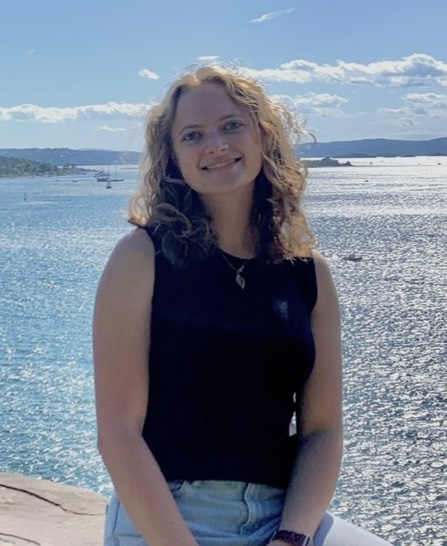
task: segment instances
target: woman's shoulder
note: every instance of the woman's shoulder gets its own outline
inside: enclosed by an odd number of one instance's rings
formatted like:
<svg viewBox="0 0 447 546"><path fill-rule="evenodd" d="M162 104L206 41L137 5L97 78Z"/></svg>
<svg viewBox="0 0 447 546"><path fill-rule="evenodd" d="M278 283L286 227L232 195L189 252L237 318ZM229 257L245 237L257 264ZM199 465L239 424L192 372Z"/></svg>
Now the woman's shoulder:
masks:
<svg viewBox="0 0 447 546"><path fill-rule="evenodd" d="M136 228L119 240L114 249L112 255L114 255L118 258L124 258L127 260L131 259L132 260L139 259L153 261L154 255L154 245L151 237L148 233L145 228Z"/></svg>
<svg viewBox="0 0 447 546"><path fill-rule="evenodd" d="M105 284L113 289L122 292L132 292L145 286L150 286L153 284L154 270L154 247L151 239L145 230L141 228L137 228L119 240L111 254L102 275L102 284L107 283Z"/></svg>
<svg viewBox="0 0 447 546"><path fill-rule="evenodd" d="M332 275L330 266L328 261L326 257L319 251L315 249L312 249L312 260L314 264L318 284L332 280Z"/></svg>
<svg viewBox="0 0 447 546"><path fill-rule="evenodd" d="M324 305L326 301L333 300L337 298L334 282L329 263L322 253L315 249L312 249L312 257L315 267L316 281L318 294L317 305L318 306Z"/></svg>
<svg viewBox="0 0 447 546"><path fill-rule="evenodd" d="M314 248L313 248L311 252L311 258L315 265L316 270L317 269L322 269L329 270L329 265L327 260L322 253L318 250Z"/></svg>

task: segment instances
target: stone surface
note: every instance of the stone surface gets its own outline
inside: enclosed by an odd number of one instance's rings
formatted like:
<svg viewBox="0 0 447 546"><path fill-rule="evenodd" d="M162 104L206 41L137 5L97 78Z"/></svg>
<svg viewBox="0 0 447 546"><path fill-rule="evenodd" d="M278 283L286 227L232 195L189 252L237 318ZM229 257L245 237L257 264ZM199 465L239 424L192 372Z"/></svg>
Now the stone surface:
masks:
<svg viewBox="0 0 447 546"><path fill-rule="evenodd" d="M0 546L102 546L102 541L105 511L107 501L103 496L91 491L16 474L0 473Z"/></svg>

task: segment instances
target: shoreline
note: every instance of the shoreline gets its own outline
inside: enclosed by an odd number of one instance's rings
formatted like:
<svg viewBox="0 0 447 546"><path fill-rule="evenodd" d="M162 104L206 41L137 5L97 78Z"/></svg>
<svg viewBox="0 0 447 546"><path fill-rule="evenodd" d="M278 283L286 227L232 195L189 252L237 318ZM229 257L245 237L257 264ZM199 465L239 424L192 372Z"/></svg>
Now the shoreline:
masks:
<svg viewBox="0 0 447 546"><path fill-rule="evenodd" d="M24 546L28 545L49 546L101 546L107 501L105 497L94 491L18 474L0 472L0 546Z"/></svg>

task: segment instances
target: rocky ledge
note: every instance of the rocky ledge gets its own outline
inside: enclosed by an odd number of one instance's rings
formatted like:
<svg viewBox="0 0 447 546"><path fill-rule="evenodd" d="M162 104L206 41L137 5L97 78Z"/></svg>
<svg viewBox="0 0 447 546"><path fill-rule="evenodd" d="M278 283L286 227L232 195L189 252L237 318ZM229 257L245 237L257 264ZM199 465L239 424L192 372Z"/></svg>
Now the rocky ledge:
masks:
<svg viewBox="0 0 447 546"><path fill-rule="evenodd" d="M94 492L44 480L22 476L18 474L0 473L0 546L101 546L106 505L107 501L104 497Z"/></svg>

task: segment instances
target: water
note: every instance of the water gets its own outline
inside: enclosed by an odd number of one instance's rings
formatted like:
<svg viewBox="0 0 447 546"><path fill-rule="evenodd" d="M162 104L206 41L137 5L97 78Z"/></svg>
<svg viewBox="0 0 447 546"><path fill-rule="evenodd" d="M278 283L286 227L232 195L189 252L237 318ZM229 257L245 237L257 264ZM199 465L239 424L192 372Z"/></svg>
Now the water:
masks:
<svg viewBox="0 0 447 546"><path fill-rule="evenodd" d="M447 158L372 159L355 161L352 168L312 169L306 208L322 249L329 261L338 287L344 323L346 444L343 468L332 510L399 545L447 545L447 485L447 444L445 425L447 390L447 262L444 256L447 238ZM91 345L91 320L93 300L100 273L117 239L131 229L122 219L127 200L136 183L136 171L120 171L125 180L109 188L89 177L50 179L0 179L0 346L2 418L0 424L0 469L46 478L108 493L111 485L96 451ZM350 252L364 257L359 263L341 260Z"/></svg>

